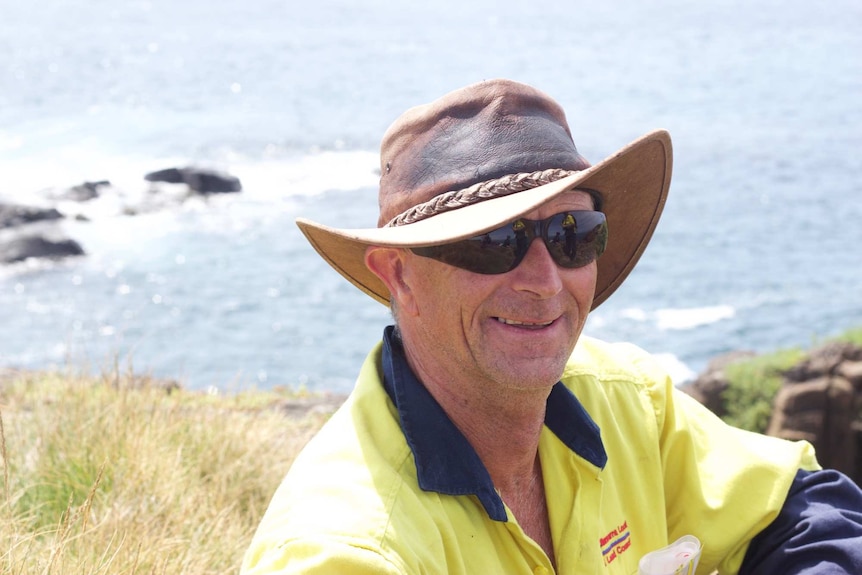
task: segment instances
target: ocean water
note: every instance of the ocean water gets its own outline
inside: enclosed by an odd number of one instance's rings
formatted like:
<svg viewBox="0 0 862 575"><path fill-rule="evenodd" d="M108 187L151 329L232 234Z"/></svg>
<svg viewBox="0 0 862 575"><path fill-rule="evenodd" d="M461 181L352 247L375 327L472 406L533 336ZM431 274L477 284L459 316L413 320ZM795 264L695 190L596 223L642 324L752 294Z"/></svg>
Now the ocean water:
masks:
<svg viewBox="0 0 862 575"><path fill-rule="evenodd" d="M386 126L406 108L483 78L506 77L530 83L553 95L566 109L578 149L595 162L649 130L666 127L675 141L674 179L665 213L647 253L621 289L589 317L587 334L614 341L631 341L662 357L678 382L694 376L718 353L803 346L862 323L862 163L862 5L852 0L818 2L719 0L701 4L680 0L589 2L489 0L425 3L331 0L300 4L287 2L46 0L35 4L0 1L0 200L49 206L51 193L85 181L110 180L115 190L92 203L59 205L70 216L52 230L80 241L88 256L55 264L20 264L0 269L0 367L108 369L116 365L179 380L190 387L221 390L282 385L348 391L363 358L389 320L388 311L353 288L319 259L294 226L297 215L340 226L372 226L376 221L377 145ZM242 178L243 192L127 216L123 210L147 197L144 173L181 164L222 169Z"/></svg>

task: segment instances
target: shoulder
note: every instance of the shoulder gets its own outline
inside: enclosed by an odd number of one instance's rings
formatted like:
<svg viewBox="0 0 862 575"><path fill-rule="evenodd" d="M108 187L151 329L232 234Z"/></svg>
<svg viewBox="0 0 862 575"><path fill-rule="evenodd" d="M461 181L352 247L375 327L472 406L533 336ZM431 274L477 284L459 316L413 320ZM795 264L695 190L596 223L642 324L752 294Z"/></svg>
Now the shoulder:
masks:
<svg viewBox="0 0 862 575"><path fill-rule="evenodd" d="M254 566L269 564L282 566L286 573L348 572L353 573L410 573L416 549L430 546L428 534L435 521L436 494L425 494L418 486L413 456L401 429L397 412L381 383L377 357L373 351L364 366L353 391L347 400L300 453L273 497L247 552L245 573L256 573Z"/></svg>
<svg viewBox="0 0 862 575"><path fill-rule="evenodd" d="M562 381L588 408L590 403L612 403L615 412L628 408L653 411L657 417L675 390L668 372L656 358L639 347L629 343L610 343L582 335L565 369Z"/></svg>
<svg viewBox="0 0 862 575"><path fill-rule="evenodd" d="M630 381L634 383L648 385L658 381L664 382L668 376L667 372L655 358L655 357L636 345L626 342L610 343L582 335L566 367L565 376L592 376L603 381Z"/></svg>
<svg viewBox="0 0 862 575"><path fill-rule="evenodd" d="M603 430L603 437L611 437L611 429L618 430L625 435L620 441L653 444L664 450L670 449L676 440L698 438L704 449L712 449L715 443L735 444L739 441L746 441L752 444L762 443L761 436L744 432L727 425L701 404L676 386L662 363L643 349L628 343L609 343L591 338L582 338L566 367L562 381L578 399Z"/></svg>
<svg viewBox="0 0 862 575"><path fill-rule="evenodd" d="M400 430L397 414L379 380L376 354L371 352L353 391L340 408L300 452L272 499L254 537L246 559L261 563L272 561L291 565L308 560L304 556L314 549L315 561L324 560L329 554L332 561L360 560L367 563L374 556L385 562L397 564L399 557L386 548L392 510L411 474L415 474L411 453Z"/></svg>

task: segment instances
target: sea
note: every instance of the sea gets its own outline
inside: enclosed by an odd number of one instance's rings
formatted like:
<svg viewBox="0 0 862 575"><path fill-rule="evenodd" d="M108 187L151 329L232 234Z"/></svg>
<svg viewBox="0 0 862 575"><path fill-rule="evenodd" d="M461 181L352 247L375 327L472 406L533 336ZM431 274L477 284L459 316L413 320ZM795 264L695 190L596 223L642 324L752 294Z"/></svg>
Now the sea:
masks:
<svg viewBox="0 0 862 575"><path fill-rule="evenodd" d="M578 149L595 163L651 129L669 129L674 142L674 176L664 216L640 263L618 291L591 314L585 332L592 337L635 343L664 361L676 383L688 382L721 353L813 346L862 322L862 4L856 0L652 0L534 0L314 0L42 0L34 2L0 0L0 202L55 207L69 216L52 224L52 232L79 241L87 255L58 262L28 262L0 267L0 367L143 373L214 393L284 387L341 393L350 391L363 358L391 320L388 310L353 288L316 255L294 225L299 216L342 227L375 226L379 140L401 111L478 80L503 77L529 83L554 96L566 110ZM182 201L131 215L129 207L151 192L143 174L177 165L219 170L241 178L242 192ZM111 192L89 202L56 201L57 192L88 181L110 181Z"/></svg>

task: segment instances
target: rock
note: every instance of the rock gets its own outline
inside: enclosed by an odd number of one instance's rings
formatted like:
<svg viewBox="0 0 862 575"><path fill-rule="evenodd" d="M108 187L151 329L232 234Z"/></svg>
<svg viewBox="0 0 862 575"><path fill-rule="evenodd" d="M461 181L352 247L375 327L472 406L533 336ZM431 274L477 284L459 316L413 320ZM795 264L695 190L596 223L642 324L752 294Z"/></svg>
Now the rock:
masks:
<svg viewBox="0 0 862 575"><path fill-rule="evenodd" d="M56 260L72 256L84 255L84 251L78 243L70 239L52 240L42 236L31 236L18 237L0 244L0 263L8 264L22 261L33 258L39 258Z"/></svg>
<svg viewBox="0 0 862 575"><path fill-rule="evenodd" d="M846 360L857 361L862 360L862 347L855 346L848 342L831 342L810 352L808 358L783 373L786 380L792 382L801 382L832 373Z"/></svg>
<svg viewBox="0 0 862 575"><path fill-rule="evenodd" d="M172 168L160 170L146 174L144 179L150 182L159 182L175 184L186 184L191 191L204 195L220 193L231 193L241 191L242 187L239 178L228 174L212 170L190 167Z"/></svg>
<svg viewBox="0 0 862 575"><path fill-rule="evenodd" d="M862 486L862 347L848 342L832 342L810 352L807 358L783 373L784 382L776 397L772 416L766 434L791 439L806 439L815 446L819 462L825 467L837 469L845 473Z"/></svg>
<svg viewBox="0 0 862 575"><path fill-rule="evenodd" d="M862 421L857 420L853 423L852 428L855 439L856 451L855 455L856 467L854 479L857 484L862 485Z"/></svg>
<svg viewBox="0 0 862 575"><path fill-rule="evenodd" d="M334 412L345 401L346 396L338 394L324 394L322 395L317 395L287 399L280 403L279 407L281 411L291 418L298 419L314 414L321 414L328 415Z"/></svg>
<svg viewBox="0 0 862 575"><path fill-rule="evenodd" d="M766 433L773 436L796 440L803 439L813 443L821 466L840 470L852 477L856 472L856 456L857 452L856 437L853 427L855 417L854 392L853 386L846 379L839 377L823 376L817 379L783 386L776 396L773 414Z"/></svg>
<svg viewBox="0 0 862 575"><path fill-rule="evenodd" d="M836 469L847 474L858 484L862 486L862 346L846 342L832 342L810 351L805 359L781 373L782 384L774 400L772 414L765 434L792 440L806 440L815 447L818 460L823 467ZM753 355L747 352L738 352L715 358L698 378L681 389L702 403L720 417L727 414L722 395L729 385L724 373L725 368L732 363Z"/></svg>
<svg viewBox="0 0 862 575"><path fill-rule="evenodd" d="M99 197L100 193L100 188L112 186L110 181L104 180L93 182L86 182L69 188L55 195L55 199L80 202L88 201Z"/></svg>
<svg viewBox="0 0 862 575"><path fill-rule="evenodd" d="M84 251L78 243L64 237L57 238L54 222L65 218L57 209L0 203L0 230L4 231L0 237L0 264L10 264L33 258L52 259L59 259L71 256L83 255Z"/></svg>
<svg viewBox="0 0 862 575"><path fill-rule="evenodd" d="M860 400L862 400L862 361L844 361L836 368L835 373L845 378L853 385L854 389Z"/></svg>
<svg viewBox="0 0 862 575"><path fill-rule="evenodd" d="M31 223L62 219L63 215L57 210L53 208L45 208L12 204L0 203L0 229L11 228L20 226Z"/></svg>
<svg viewBox="0 0 862 575"><path fill-rule="evenodd" d="M724 417L727 413L723 395L729 384L724 371L728 365L754 356L754 352L739 351L729 353L715 358L709 362L705 371L693 381L681 387L681 390L690 395L720 417Z"/></svg>

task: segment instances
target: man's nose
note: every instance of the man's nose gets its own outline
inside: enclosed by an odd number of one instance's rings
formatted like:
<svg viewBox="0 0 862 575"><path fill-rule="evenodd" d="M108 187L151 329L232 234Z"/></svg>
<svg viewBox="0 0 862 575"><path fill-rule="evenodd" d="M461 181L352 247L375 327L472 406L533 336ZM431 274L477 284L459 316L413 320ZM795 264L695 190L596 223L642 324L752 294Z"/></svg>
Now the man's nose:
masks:
<svg viewBox="0 0 862 575"><path fill-rule="evenodd" d="M554 261L543 240L541 236L533 238L524 257L517 267L512 272L512 278L514 282L513 288L517 290L531 292L542 298L551 297L563 290L563 285L559 267Z"/></svg>

